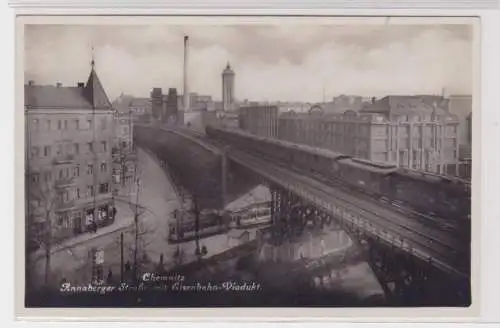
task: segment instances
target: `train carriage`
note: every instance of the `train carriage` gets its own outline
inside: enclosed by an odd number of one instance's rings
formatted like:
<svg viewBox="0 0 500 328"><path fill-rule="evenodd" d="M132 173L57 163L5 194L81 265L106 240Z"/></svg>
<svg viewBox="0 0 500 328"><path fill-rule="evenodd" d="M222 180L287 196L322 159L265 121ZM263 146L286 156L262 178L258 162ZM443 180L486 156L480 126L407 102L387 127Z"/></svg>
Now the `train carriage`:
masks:
<svg viewBox="0 0 500 328"><path fill-rule="evenodd" d="M377 163L355 158L346 158L338 161L339 168L337 174L340 179L362 191L367 192L377 197L385 196L385 192L390 186L391 173L392 173L398 169L392 164Z"/></svg>
<svg viewBox="0 0 500 328"><path fill-rule="evenodd" d="M461 183L454 183L448 179L436 175L428 174L406 169L399 169L392 177L392 197L396 198L408 203L417 210L426 213L433 213L445 217L453 219L467 218L470 214L470 189Z"/></svg>
<svg viewBox="0 0 500 328"><path fill-rule="evenodd" d="M307 171L312 175L323 180L334 180L350 186L361 192L370 194L378 199L382 198L402 206L408 207L424 213L432 212L447 218L470 218L470 184L436 175L399 168L392 164L378 163L362 159L354 158L327 150L270 138L259 137L242 131L222 129L207 127L208 136L249 151L280 164L300 170Z"/></svg>

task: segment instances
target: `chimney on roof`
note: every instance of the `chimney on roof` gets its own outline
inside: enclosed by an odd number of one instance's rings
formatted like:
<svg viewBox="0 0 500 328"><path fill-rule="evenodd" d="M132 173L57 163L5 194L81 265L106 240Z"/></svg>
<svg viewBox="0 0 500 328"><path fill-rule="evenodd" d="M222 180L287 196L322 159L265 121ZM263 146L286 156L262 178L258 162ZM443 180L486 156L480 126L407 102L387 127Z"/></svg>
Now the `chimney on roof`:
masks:
<svg viewBox="0 0 500 328"><path fill-rule="evenodd" d="M58 87L59 89L62 85L62 83L58 82L56 84L57 89Z"/></svg>
<svg viewBox="0 0 500 328"><path fill-rule="evenodd" d="M31 85L35 85L35 81L33 80L29 80L28 83L28 85L33 86Z"/></svg>
<svg viewBox="0 0 500 328"><path fill-rule="evenodd" d="M85 85L84 82L78 82L77 85L77 87L82 88L84 88Z"/></svg>

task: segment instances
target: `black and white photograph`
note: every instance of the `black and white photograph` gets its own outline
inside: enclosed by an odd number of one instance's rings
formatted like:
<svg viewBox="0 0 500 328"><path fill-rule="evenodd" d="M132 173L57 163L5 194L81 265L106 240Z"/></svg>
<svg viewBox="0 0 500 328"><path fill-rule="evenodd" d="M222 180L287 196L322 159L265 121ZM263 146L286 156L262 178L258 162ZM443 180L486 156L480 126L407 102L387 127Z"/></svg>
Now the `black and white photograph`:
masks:
<svg viewBox="0 0 500 328"><path fill-rule="evenodd" d="M24 306L28 308L374 308L468 308L475 303L471 273L473 236L471 223L472 119L478 109L475 51L478 25L476 19L371 18L306 20L289 17L282 22L239 18L231 21L213 19L206 23L178 23L165 16L162 23L120 24L100 23L24 24L23 36L24 180L23 254Z"/></svg>

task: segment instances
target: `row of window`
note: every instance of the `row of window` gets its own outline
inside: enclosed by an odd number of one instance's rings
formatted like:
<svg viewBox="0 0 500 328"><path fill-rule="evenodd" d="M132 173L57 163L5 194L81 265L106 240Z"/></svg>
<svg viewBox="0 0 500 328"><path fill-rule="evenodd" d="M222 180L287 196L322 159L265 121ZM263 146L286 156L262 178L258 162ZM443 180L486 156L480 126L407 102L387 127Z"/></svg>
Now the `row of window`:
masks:
<svg viewBox="0 0 500 328"><path fill-rule="evenodd" d="M108 183L101 183L97 186L89 185L83 190L79 188L75 188L74 190L66 190L60 193L59 194L59 200L62 204L73 200L77 200L96 196L95 191L99 194L107 194L110 190Z"/></svg>
<svg viewBox="0 0 500 328"><path fill-rule="evenodd" d="M79 155L81 152L80 143L75 143L71 144L62 145L62 144L57 145L55 152L55 156L72 155ZM51 157L53 154L53 150L52 146L48 145L46 146L33 146L31 149L31 157L34 158L42 156L45 157ZM100 152L108 152L108 145L106 141L100 141L100 146L98 150ZM85 144L86 146L87 153L93 153L95 148L93 142L89 142Z"/></svg>
<svg viewBox="0 0 500 328"><path fill-rule="evenodd" d="M95 187L91 185L87 186L86 189L82 190L79 188L72 190L65 190L61 192L57 193L57 200L61 203L66 203L70 201L75 200L82 199L90 197L94 197L96 191L100 194L105 194L110 192L109 182L104 182ZM35 208L40 206L43 204L38 200L32 200L32 204Z"/></svg>
<svg viewBox="0 0 500 328"><path fill-rule="evenodd" d="M85 120L75 119L70 120L66 119L50 120L52 119L32 119L32 129L35 131L42 131L65 130L89 130L93 128L93 118L89 118ZM108 125L107 122L108 121L106 117L102 117L100 120L99 129L106 129Z"/></svg>
<svg viewBox="0 0 500 328"><path fill-rule="evenodd" d="M73 177L80 177L80 165L76 165L72 170L72 177L70 174L70 168L67 167L57 170L56 180L60 180L67 179ZM52 171L45 171L43 174L44 182L51 182L53 178ZM87 164L87 169L86 171L87 175L92 176L94 175L94 164ZM99 168L101 173L104 173L108 172L108 164L105 162L101 162ZM40 173L31 173L32 181L36 183L40 181Z"/></svg>

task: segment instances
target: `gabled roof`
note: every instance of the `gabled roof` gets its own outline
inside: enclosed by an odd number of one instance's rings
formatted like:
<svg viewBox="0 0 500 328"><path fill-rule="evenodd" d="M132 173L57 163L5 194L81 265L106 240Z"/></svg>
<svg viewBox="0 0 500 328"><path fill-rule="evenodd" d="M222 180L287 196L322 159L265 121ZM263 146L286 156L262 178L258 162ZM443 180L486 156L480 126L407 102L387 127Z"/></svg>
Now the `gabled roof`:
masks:
<svg viewBox="0 0 500 328"><path fill-rule="evenodd" d="M113 101L112 106L115 109L120 112L128 112L130 104L133 98L134 97L130 95L126 95L122 94L122 95Z"/></svg>
<svg viewBox="0 0 500 328"><path fill-rule="evenodd" d="M50 85L25 85L25 108L50 108L73 109L92 109L92 106L88 100L84 96L82 87L58 87Z"/></svg>
<svg viewBox="0 0 500 328"><path fill-rule="evenodd" d="M86 85L84 89L84 94L85 98L89 101L93 108L98 109L106 109L111 108L111 104L101 83L94 68L94 63L92 63L92 68Z"/></svg>
<svg viewBox="0 0 500 328"><path fill-rule="evenodd" d="M35 85L31 84L25 85L25 108L49 108L72 109L111 109L111 104L99 79L93 65L86 85L74 87L43 85Z"/></svg>

